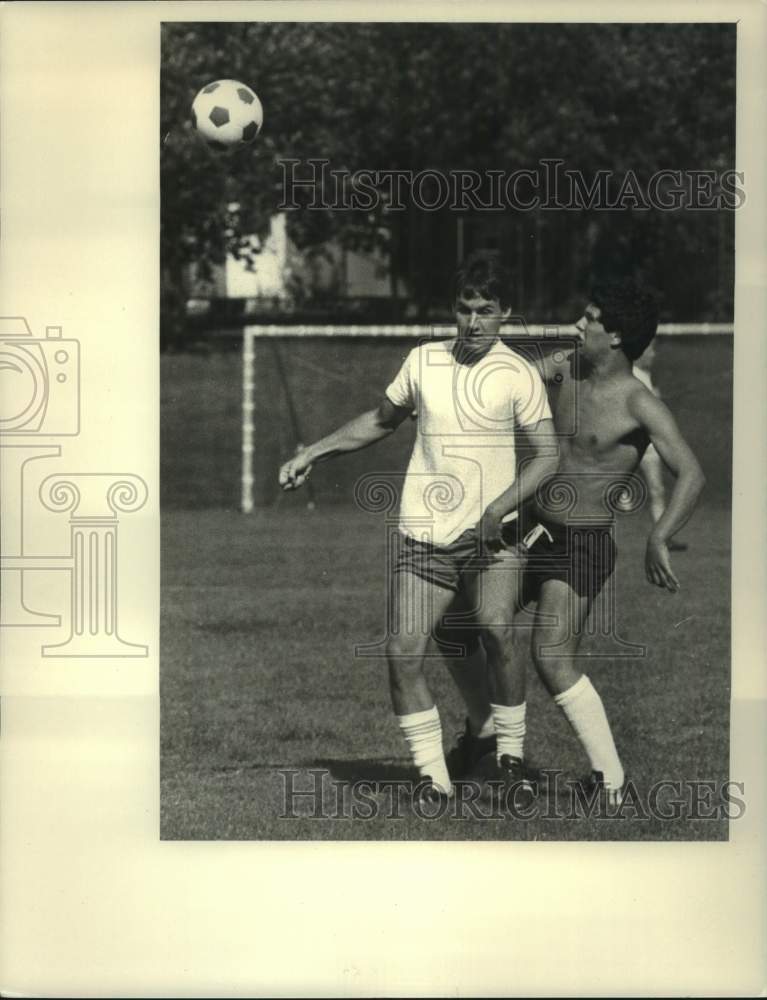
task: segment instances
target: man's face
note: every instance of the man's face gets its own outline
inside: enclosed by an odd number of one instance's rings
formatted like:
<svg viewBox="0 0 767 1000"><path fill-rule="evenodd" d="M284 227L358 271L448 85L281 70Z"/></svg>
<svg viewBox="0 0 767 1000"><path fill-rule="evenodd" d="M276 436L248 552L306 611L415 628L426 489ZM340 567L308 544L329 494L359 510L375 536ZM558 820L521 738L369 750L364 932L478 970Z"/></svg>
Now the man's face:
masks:
<svg viewBox="0 0 767 1000"><path fill-rule="evenodd" d="M601 310L590 302L585 309L583 315L575 326L581 337L581 342L578 350L581 355L588 360L595 362L606 356L613 348L615 344L615 334L606 332L601 320Z"/></svg>
<svg viewBox="0 0 767 1000"><path fill-rule="evenodd" d="M473 291L465 291L458 296L456 303L457 338L464 353L476 359L486 354L497 340L501 326L509 314L509 310L503 310L498 299L488 299Z"/></svg>

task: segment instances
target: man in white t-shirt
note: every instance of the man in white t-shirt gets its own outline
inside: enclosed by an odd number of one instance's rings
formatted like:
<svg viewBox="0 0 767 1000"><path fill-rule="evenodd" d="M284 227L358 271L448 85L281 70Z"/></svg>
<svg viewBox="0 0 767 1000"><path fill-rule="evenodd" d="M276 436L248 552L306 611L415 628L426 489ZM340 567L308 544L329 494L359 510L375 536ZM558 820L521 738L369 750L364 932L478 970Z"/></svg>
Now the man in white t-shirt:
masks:
<svg viewBox="0 0 767 1000"><path fill-rule="evenodd" d="M456 337L448 342L425 342L411 351L377 409L364 413L283 464L278 479L285 490L303 485L314 462L370 445L388 435L415 413L419 426L401 497L399 550L392 572L392 611L387 648L392 705L414 761L432 796L450 795L451 785L443 750L440 717L424 675L423 664L430 637L458 594L472 610L492 688L492 714L487 735L495 734L497 777L509 786L526 785L521 751L525 733L525 671L513 668L509 658L509 635L523 564L518 553L505 547L501 536L503 520L534 494L542 480L557 469L558 450L545 388L536 367L499 342L500 326L510 314L507 277L497 253L480 251L469 258L456 275ZM527 458L517 469L516 444L521 436Z"/></svg>

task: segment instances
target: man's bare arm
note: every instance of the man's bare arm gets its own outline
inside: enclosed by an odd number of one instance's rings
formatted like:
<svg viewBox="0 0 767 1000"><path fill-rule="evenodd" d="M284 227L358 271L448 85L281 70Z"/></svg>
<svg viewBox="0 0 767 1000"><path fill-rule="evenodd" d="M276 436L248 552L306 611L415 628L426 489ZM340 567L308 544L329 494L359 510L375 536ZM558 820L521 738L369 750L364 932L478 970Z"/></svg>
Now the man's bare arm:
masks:
<svg viewBox="0 0 767 1000"><path fill-rule="evenodd" d="M279 474L279 483L284 490L299 488L305 482L314 463L323 461L339 454L356 451L369 446L389 435L412 413L410 409L396 406L385 396L377 408L363 413L325 437L301 450L281 467Z"/></svg>
<svg viewBox="0 0 767 1000"><path fill-rule="evenodd" d="M629 401L629 410L647 433L658 454L677 479L665 510L648 538L646 556L646 571L648 580L655 585L674 591L678 589L679 583L671 568L667 545L668 540L685 524L693 512L705 483L705 478L696 457L681 434L668 407L647 389L642 388L633 393Z"/></svg>
<svg viewBox="0 0 767 1000"><path fill-rule="evenodd" d="M575 348L575 342L578 338L577 332L568 327L561 336L556 338L535 336L525 332L525 328L515 328L512 335L504 338L504 342L511 349L516 351L537 368L538 372L545 383L560 382L571 377L570 356Z"/></svg>
<svg viewBox="0 0 767 1000"><path fill-rule="evenodd" d="M517 429L520 447L530 457L520 464L518 473L512 485L488 505L480 522L480 536L487 547L497 549L502 546L501 531L503 517L517 509L527 500L531 498L544 478L556 471L559 461L559 450L553 420L545 419L536 424Z"/></svg>

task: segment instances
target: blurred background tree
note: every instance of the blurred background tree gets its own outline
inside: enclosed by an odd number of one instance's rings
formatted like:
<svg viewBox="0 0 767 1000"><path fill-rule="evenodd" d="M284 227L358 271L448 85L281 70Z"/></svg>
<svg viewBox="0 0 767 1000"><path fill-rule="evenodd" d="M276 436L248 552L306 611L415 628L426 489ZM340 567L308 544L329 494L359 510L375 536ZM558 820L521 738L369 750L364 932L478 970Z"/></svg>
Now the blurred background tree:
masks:
<svg viewBox="0 0 767 1000"><path fill-rule="evenodd" d="M659 169L723 171L735 167L735 25L704 24L567 24L167 23L163 28L161 92L161 250L164 330L182 338L185 266L193 262L203 274L227 255L252 252L247 235L265 236L282 194L282 159L324 158L337 170L535 170L545 158L564 160L563 167L592 177L598 170L633 171L644 184ZM731 319L734 276L734 213L730 211L590 210L541 209L470 214L461 229L464 252L478 244L503 249L516 275L516 308L533 322L568 319L596 271L619 268L639 271L662 292L665 318L689 321ZM288 213L289 239L306 256L322 253L330 241L347 249L382 250L389 260L391 296L407 296L419 315L447 305L449 285L459 249L456 214L446 210L387 212L381 206L372 212L319 210ZM231 156L213 155L195 137L188 117L192 100L202 84L225 77L241 79L257 90L265 108L265 126L254 147Z"/></svg>

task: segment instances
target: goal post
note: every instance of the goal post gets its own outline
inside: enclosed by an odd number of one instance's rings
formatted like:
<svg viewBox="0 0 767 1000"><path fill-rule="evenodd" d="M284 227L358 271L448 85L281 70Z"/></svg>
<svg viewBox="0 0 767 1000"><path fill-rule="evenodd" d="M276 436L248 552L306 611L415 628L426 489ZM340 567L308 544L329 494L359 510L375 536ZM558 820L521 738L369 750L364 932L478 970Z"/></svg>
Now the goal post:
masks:
<svg viewBox="0 0 767 1000"><path fill-rule="evenodd" d="M254 437L255 415L254 393L255 387L255 355L254 342L258 327L249 327L244 330L243 343L242 367L242 448L241 485L241 509L244 514L253 512L254 464Z"/></svg>
<svg viewBox="0 0 767 1000"><path fill-rule="evenodd" d="M256 482L255 462L256 400L256 343L260 340L290 340L312 338L323 339L342 338L407 340L420 339L446 339L454 334L455 324L367 325L344 324L322 325L301 324L291 325L265 324L247 325L243 330L242 353L242 374L241 435L242 447L240 508L245 514L254 511L254 494ZM658 336L733 335L733 323L670 323L658 325ZM528 339L551 339L568 335L573 326L550 324L525 324L523 338ZM517 325L507 324L501 328L501 335L510 338L521 328Z"/></svg>

